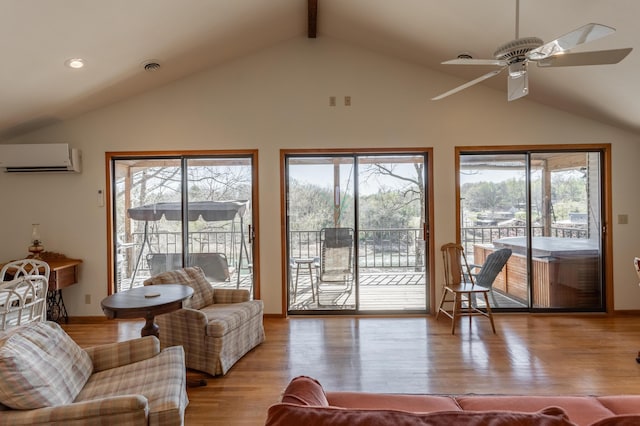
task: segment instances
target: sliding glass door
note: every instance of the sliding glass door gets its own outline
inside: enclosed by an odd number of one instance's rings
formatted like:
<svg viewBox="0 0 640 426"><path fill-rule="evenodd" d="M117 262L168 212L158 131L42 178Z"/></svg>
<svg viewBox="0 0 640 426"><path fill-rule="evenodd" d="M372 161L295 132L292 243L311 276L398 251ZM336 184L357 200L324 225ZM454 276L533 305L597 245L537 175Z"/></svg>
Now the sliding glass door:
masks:
<svg viewBox="0 0 640 426"><path fill-rule="evenodd" d="M461 242L471 264L482 265L486 257L497 248L496 244L508 238L522 238L527 241L529 217L527 198L527 159L525 154L507 154L495 155L472 154L460 156L460 169L459 174ZM509 271L517 264L519 269L519 279L506 279L506 273L500 274L493 284L492 296L493 308L524 308L529 306L529 292L527 276L528 265L525 252L523 256L511 256Z"/></svg>
<svg viewBox="0 0 640 426"><path fill-rule="evenodd" d="M322 309L356 310L356 292L355 195L355 159L351 156L332 156L314 157L305 156L287 158L287 207L289 268L289 309L303 311Z"/></svg>
<svg viewBox="0 0 640 426"><path fill-rule="evenodd" d="M531 289L533 309L604 310L604 296L602 275L602 248L601 157L599 152L576 152L572 153L534 153L530 154L531 206L536 215L531 232L530 250L532 278Z"/></svg>
<svg viewBox="0 0 640 426"><path fill-rule="evenodd" d="M425 158L421 156L403 155L370 156L358 156L358 198L359 249L358 264L361 275L359 290L359 308L363 311L409 311L413 310L420 311L427 309L426 276L426 249L424 235L426 216Z"/></svg>
<svg viewBox="0 0 640 426"><path fill-rule="evenodd" d="M111 157L113 210L112 227L114 247L113 277L114 291L120 291L139 286L148 277L185 266L200 266L214 287L246 288L253 291L253 202L253 155L223 156L195 156L183 155L156 157Z"/></svg>
<svg viewBox="0 0 640 426"><path fill-rule="evenodd" d="M286 185L287 250L288 256L287 296L289 313L332 312L425 311L427 306L427 283L425 234L426 204L425 154L350 154L327 155L288 154L285 161Z"/></svg>
<svg viewBox="0 0 640 426"><path fill-rule="evenodd" d="M472 264L481 265L489 254L498 249L509 248L513 254L492 287L494 309L529 310L601 311L605 309L603 271L602 196L602 156L600 151L590 151L553 151L510 153L461 153L459 157L459 177L461 241Z"/></svg>

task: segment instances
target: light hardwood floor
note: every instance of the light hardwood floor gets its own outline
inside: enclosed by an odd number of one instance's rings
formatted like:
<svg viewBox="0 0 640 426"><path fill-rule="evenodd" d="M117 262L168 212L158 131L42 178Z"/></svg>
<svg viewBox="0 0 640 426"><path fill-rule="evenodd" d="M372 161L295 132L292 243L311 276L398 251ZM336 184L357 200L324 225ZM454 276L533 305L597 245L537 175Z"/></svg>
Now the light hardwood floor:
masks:
<svg viewBox="0 0 640 426"><path fill-rule="evenodd" d="M276 402L289 380L299 374L317 378L326 389L397 393L459 394L466 393L495 394L601 394L640 393L640 366L635 359L640 349L640 315L526 315L496 314L497 335L492 334L488 321L474 317L471 328L465 318L454 336L450 335L450 322L442 317L436 322L433 316L385 318L321 317L298 317L286 319L265 318L266 341L243 358L223 377L209 378L207 387L187 389L190 402L186 412L186 424L191 425L262 425L269 405ZM62 326L83 347L137 337L143 321L100 321L96 323L75 323ZM200 378L201 374L189 370L189 378Z"/></svg>

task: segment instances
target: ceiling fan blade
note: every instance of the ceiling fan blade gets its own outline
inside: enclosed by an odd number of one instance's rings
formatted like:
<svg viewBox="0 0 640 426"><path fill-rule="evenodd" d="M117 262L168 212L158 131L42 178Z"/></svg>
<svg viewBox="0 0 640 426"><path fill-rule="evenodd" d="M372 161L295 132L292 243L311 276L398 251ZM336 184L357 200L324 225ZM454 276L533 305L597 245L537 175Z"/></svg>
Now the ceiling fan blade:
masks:
<svg viewBox="0 0 640 426"><path fill-rule="evenodd" d="M506 66L507 62L503 60L491 59L482 59L462 58L458 58L442 62L442 64L451 65L478 65L501 66Z"/></svg>
<svg viewBox="0 0 640 426"><path fill-rule="evenodd" d="M479 83L500 73L504 68L500 68L502 69L492 71L477 78L457 87L442 94L431 99L433 100L439 100L446 97L456 93L465 89Z"/></svg>
<svg viewBox="0 0 640 426"><path fill-rule="evenodd" d="M512 101L528 95L528 74L526 71L516 76L509 75L508 80L508 101Z"/></svg>
<svg viewBox="0 0 640 426"><path fill-rule="evenodd" d="M567 51L579 45L593 41L609 35L615 32L614 28L595 23L589 23L556 39L528 52L527 57L532 60L540 60L559 53Z"/></svg>
<svg viewBox="0 0 640 426"><path fill-rule="evenodd" d="M632 48L622 48L624 49L619 49L573 53L560 54L548 57L537 62L538 66L543 67L558 67L575 66L592 65L615 64L619 62L627 56L632 50Z"/></svg>

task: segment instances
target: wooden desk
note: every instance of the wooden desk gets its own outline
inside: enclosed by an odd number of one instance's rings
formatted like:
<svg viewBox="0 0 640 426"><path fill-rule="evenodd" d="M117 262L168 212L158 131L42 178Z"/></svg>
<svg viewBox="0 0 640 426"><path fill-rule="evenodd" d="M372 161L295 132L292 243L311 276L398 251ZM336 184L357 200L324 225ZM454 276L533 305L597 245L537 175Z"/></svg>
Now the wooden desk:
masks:
<svg viewBox="0 0 640 426"><path fill-rule="evenodd" d="M61 319L68 323L68 314L64 302L61 290L78 282L78 267L83 261L78 259L58 258L54 260L45 260L50 267L50 272L48 293L47 300L47 319L58 322Z"/></svg>
<svg viewBox="0 0 640 426"><path fill-rule="evenodd" d="M184 285L174 284L163 284L161 285L138 287L125 291L119 292L107 297L101 301L102 310L109 319L114 319L119 318L126 319L144 317L146 321L145 325L141 331L141 336L154 335L159 338L159 328L155 321L155 316L161 314L170 312L182 308L182 301L193 295L193 288ZM147 297L156 294L156 297Z"/></svg>
<svg viewBox="0 0 640 426"><path fill-rule="evenodd" d="M63 299L61 290L78 282L78 267L83 261L79 259L71 259L57 253L43 252L41 260L47 263L50 268L50 272L48 284L47 305L47 319L58 322L62 319L68 323L68 314ZM3 263L0 268L4 265Z"/></svg>
<svg viewBox="0 0 640 426"><path fill-rule="evenodd" d="M60 258L62 259L50 260L44 260L50 266L49 289L51 291L60 290L78 282L78 267L83 261L78 259Z"/></svg>

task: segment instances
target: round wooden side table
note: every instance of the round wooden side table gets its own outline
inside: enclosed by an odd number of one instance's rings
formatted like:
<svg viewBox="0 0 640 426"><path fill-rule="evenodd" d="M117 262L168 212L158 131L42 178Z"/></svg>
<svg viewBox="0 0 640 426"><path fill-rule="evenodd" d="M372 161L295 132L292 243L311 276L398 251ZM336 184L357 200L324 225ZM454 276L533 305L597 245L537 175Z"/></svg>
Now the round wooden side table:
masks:
<svg viewBox="0 0 640 426"><path fill-rule="evenodd" d="M104 313L109 319L114 319L118 318L125 319L144 317L146 321L145 325L141 331L141 336L154 335L159 338L159 328L155 321L155 316L182 308L182 301L193 295L193 288L185 285L173 284L158 285L139 287L125 291L119 292L107 297L101 301L101 306Z"/></svg>

